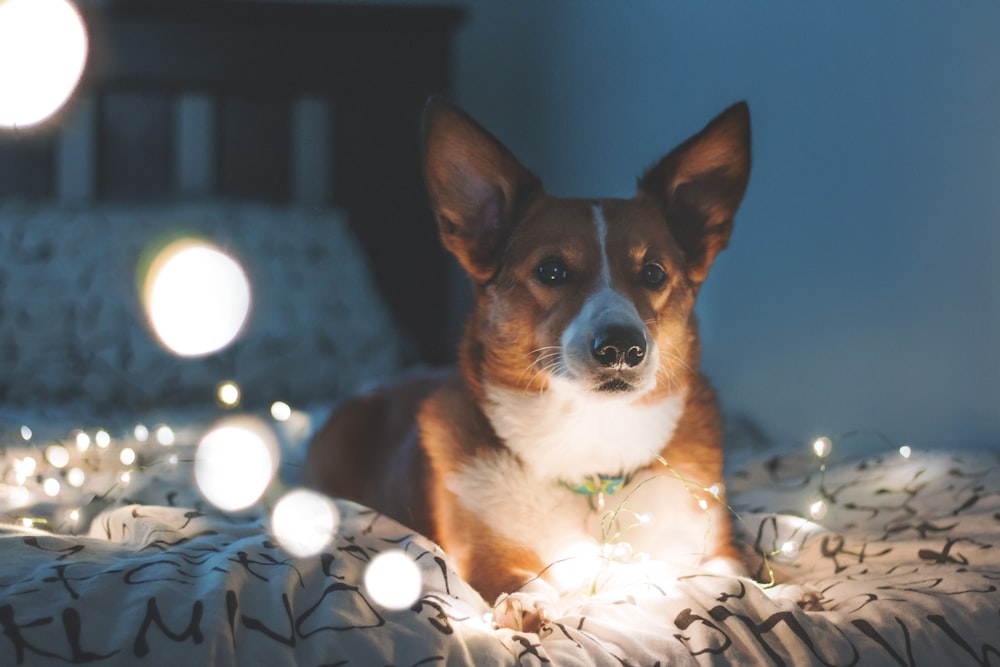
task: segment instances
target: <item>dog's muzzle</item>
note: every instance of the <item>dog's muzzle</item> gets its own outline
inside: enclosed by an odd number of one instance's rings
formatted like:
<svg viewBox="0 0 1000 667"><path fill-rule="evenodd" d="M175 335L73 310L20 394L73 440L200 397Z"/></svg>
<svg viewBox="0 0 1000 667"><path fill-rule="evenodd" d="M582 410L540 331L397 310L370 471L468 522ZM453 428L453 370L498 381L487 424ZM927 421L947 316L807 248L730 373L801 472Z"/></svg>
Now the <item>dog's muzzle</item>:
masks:
<svg viewBox="0 0 1000 667"><path fill-rule="evenodd" d="M601 393L628 393L648 390L655 379L655 343L651 341L642 320L632 303L620 293L608 288L596 292L584 305L580 312L563 333L561 340L564 376Z"/></svg>

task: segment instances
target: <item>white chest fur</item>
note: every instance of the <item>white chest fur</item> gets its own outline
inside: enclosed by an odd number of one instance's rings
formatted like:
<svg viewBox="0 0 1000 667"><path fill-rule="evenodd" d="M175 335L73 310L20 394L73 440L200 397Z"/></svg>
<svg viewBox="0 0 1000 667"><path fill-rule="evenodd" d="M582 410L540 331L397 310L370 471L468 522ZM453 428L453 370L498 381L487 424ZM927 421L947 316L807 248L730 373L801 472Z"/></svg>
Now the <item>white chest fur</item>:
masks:
<svg viewBox="0 0 1000 667"><path fill-rule="evenodd" d="M586 395L555 380L542 394L516 392L487 385L485 410L497 434L535 476L543 479L576 481L590 475L626 473L650 463L671 438L684 407L685 395L676 395L654 403L637 405L616 397Z"/></svg>
<svg viewBox="0 0 1000 667"><path fill-rule="evenodd" d="M629 517L644 514L657 519L629 533L636 549L657 557L693 563L698 560L706 525L680 508L690 504L690 493L667 471L653 473L657 483L642 483L650 474L641 475L608 499L607 511L595 511L588 496L569 491L560 481L580 481L590 475L628 473L651 463L671 439L685 405L685 395L678 395L646 405L636 405L618 397L590 396L557 381L544 394L528 394L486 386L486 412L507 449L466 462L445 483L465 507L481 517L498 533L533 550L547 566L545 578L565 592L592 578L597 557L605 540L616 541L620 538L607 534L607 512L627 501Z"/></svg>
<svg viewBox="0 0 1000 667"><path fill-rule="evenodd" d="M613 548L619 542L628 543L628 549L635 554L644 553L656 560L683 567L696 567L705 552L708 532L725 507L715 500L705 512L696 508L691 495L697 491L666 468L655 466L652 471L639 475L617 493L607 496L605 509L594 511L586 495L576 494L554 481L539 479L528 470L507 450L477 458L464 465L446 481L447 485L465 507L479 516L494 530L514 543L532 549L545 566L544 578L560 592L571 591L594 581L604 563L600 557L607 545Z"/></svg>

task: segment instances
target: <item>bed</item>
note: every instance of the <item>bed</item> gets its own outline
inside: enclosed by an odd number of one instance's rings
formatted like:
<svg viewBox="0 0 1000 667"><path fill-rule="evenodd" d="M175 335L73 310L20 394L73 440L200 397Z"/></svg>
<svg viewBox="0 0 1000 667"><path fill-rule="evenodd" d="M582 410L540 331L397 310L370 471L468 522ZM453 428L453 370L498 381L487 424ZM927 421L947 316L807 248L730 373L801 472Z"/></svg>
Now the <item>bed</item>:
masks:
<svg viewBox="0 0 1000 667"><path fill-rule="evenodd" d="M446 554L424 537L360 505L334 499L280 514L283 501L297 489L304 444L336 402L416 366L450 361L456 333L449 263L439 248L421 187L417 126L424 97L449 90L452 36L463 15L450 8L153 1L82 3L93 51L80 89L60 116L35 131L0 136L0 594L0 664L534 665L811 664L1000 664L1000 455L993 451L922 451L865 432L782 445L747 444L733 433L727 483L740 541L758 583L650 562L617 542L594 564L591 592L565 600L559 618L535 634L495 628L488 604L457 576ZM143 254L182 229L240 257L254 289L254 311L237 341L217 354L180 359L155 342L135 281ZM260 498L219 509L202 479L198 451L226 427L252 434L239 457L262 451L271 465ZM256 475L227 459L231 478ZM235 400L220 390L228 384L240 390Z"/></svg>

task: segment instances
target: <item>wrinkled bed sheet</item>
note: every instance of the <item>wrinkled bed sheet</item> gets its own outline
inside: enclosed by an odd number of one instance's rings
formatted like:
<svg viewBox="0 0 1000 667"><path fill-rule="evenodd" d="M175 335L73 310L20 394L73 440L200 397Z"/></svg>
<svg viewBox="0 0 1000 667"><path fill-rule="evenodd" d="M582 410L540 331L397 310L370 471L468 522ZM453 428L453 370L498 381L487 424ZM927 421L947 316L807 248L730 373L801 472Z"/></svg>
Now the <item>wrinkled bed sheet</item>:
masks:
<svg viewBox="0 0 1000 667"><path fill-rule="evenodd" d="M563 615L537 635L493 628L487 604L456 575L445 554L425 538L361 506L339 501L340 527L332 542L316 556L292 558L270 534L265 510L229 515L211 511L192 488L189 451L168 474L154 468L133 474L130 490L92 517L85 535L58 534L11 523L0 534L0 664L424 665L428 664L523 665L647 665L722 664L843 665L866 664L943 665L1000 663L1000 501L1000 458L993 452L889 454L848 460L820 471L814 457L755 455L730 477L729 490L747 553L756 554L757 577L804 587L819 597L821 610L808 610L747 580L676 569L654 562L606 562L597 574L595 594L567 601ZM417 564L422 580L421 595L411 607L390 611L371 598L364 584L365 569L376 554L401 549ZM811 509L823 518L807 520Z"/></svg>

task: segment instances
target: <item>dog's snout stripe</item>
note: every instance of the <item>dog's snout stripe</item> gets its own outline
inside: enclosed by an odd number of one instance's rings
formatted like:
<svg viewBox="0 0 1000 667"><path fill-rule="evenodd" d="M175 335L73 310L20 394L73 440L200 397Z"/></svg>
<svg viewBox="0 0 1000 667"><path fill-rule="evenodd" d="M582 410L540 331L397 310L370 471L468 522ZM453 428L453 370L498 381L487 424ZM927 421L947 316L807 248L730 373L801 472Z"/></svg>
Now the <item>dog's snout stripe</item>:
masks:
<svg viewBox="0 0 1000 667"><path fill-rule="evenodd" d="M596 233L601 252L601 286L606 287L611 287L611 275L606 243L607 241L607 222L601 205L597 204L592 207Z"/></svg>

